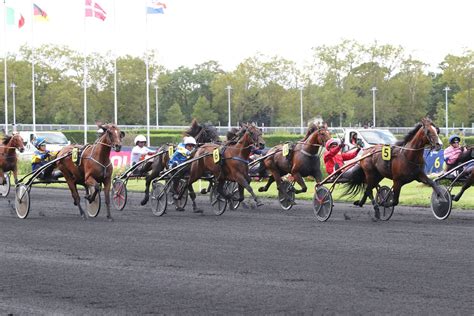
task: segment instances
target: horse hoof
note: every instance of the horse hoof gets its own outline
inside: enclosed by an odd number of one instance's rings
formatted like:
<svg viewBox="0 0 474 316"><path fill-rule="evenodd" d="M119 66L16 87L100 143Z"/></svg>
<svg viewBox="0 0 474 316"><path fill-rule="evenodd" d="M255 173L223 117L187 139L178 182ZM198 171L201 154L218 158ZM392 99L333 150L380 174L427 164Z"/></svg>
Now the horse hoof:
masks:
<svg viewBox="0 0 474 316"><path fill-rule="evenodd" d="M260 187L259 189L258 187L258 192L265 192L265 188L264 187Z"/></svg>
<svg viewBox="0 0 474 316"><path fill-rule="evenodd" d="M183 212L186 210L184 208L180 207L176 207L175 211L176 210L178 212Z"/></svg>
<svg viewBox="0 0 474 316"><path fill-rule="evenodd" d="M198 208L196 209L195 210L194 208L193 213L202 214L203 212L204 211Z"/></svg>
<svg viewBox="0 0 474 316"><path fill-rule="evenodd" d="M140 202L141 206L143 206L147 204L148 200L143 200Z"/></svg>
<svg viewBox="0 0 474 316"><path fill-rule="evenodd" d="M362 207L362 205L360 205L360 201L355 201L354 200L353 205L357 206Z"/></svg>
<svg viewBox="0 0 474 316"><path fill-rule="evenodd" d="M202 195L203 194L207 194L208 193L207 189L203 188L205 189L203 189L200 191Z"/></svg>
<svg viewBox="0 0 474 316"><path fill-rule="evenodd" d="M351 220L351 217L349 216L345 213L343 213L344 219L347 220Z"/></svg>
<svg viewBox="0 0 474 316"><path fill-rule="evenodd" d="M256 206L259 207L264 205L264 203L260 201L256 201Z"/></svg>

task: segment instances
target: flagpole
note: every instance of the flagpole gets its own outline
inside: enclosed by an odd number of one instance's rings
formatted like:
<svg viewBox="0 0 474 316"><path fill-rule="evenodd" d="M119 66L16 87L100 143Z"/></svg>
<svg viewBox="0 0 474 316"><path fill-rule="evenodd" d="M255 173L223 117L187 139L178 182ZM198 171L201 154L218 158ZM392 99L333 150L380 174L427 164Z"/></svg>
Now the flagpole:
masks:
<svg viewBox="0 0 474 316"><path fill-rule="evenodd" d="M8 87L7 76L7 44L6 23L6 1L4 0L4 92L5 118L5 134L8 134L8 90L7 85Z"/></svg>
<svg viewBox="0 0 474 316"><path fill-rule="evenodd" d="M146 117L147 127L147 145L151 147L150 136L150 108L149 87L149 71L148 50L148 15L146 11L146 10L145 10L146 20L145 18L146 24L145 29L145 34L146 46L145 53L146 75L146 111L147 119ZM145 3L145 9L146 9L146 1Z"/></svg>
<svg viewBox="0 0 474 316"><path fill-rule="evenodd" d="M84 92L83 90L84 106L84 144L87 144L87 58L86 41L87 37L86 30L86 18L85 11L83 12L84 16L83 15L84 23L84 45L83 52L84 56L83 73L84 78L83 79L83 84Z"/></svg>
<svg viewBox="0 0 474 316"><path fill-rule="evenodd" d="M35 106L36 108L35 101L35 52L34 31L34 14L33 1L31 1L31 7L33 8L31 17L32 33L31 31L32 37L32 118L33 130L33 134L36 134L36 113Z"/></svg>
<svg viewBox="0 0 474 316"><path fill-rule="evenodd" d="M117 49L115 49L114 56L114 122L117 126L118 124L118 109L117 90L117 52L116 54ZM117 35L116 28L116 1L114 0L113 4L114 18L114 46L116 47L117 40L116 39L116 33Z"/></svg>

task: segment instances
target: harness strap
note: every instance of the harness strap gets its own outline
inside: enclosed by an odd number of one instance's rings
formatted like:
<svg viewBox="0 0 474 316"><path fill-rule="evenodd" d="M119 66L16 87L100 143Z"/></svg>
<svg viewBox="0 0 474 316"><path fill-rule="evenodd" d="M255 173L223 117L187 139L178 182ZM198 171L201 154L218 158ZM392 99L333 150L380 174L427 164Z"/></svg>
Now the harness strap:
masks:
<svg viewBox="0 0 474 316"><path fill-rule="evenodd" d="M248 165L249 163L249 161L239 157L231 157L230 159L239 161L244 163Z"/></svg>
<svg viewBox="0 0 474 316"><path fill-rule="evenodd" d="M309 157L314 157L319 156L318 153L314 154L311 154L306 151L303 149L299 150L301 151L301 153Z"/></svg>

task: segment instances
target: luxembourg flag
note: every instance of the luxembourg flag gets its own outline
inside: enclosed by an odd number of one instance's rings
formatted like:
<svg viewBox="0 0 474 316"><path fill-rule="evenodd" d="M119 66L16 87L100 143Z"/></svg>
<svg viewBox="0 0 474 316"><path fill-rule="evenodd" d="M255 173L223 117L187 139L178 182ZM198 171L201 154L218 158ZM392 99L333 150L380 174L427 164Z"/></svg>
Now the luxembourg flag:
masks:
<svg viewBox="0 0 474 316"><path fill-rule="evenodd" d="M166 4L161 2L157 0L148 0L146 13L149 14L164 14L164 9L166 9Z"/></svg>

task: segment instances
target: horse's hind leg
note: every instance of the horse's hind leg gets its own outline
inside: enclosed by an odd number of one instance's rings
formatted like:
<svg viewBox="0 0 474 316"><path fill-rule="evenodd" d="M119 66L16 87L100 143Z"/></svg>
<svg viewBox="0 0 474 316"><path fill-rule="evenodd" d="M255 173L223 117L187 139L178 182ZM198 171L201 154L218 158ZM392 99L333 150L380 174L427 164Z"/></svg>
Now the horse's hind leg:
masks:
<svg viewBox="0 0 474 316"><path fill-rule="evenodd" d="M189 195L192 201L193 207L193 212L196 213L202 213L203 211L197 205L195 199L196 201L196 194L193 188L192 184L191 184L189 185L188 185L187 189L189 193Z"/></svg>
<svg viewBox="0 0 474 316"><path fill-rule="evenodd" d="M236 179L236 180L239 184L241 186L247 190L252 196L255 202L256 202L256 206L262 206L263 204L258 197L257 197L249 183L251 181L244 176L239 174Z"/></svg>
<svg viewBox="0 0 474 316"><path fill-rule="evenodd" d="M295 194L303 193L307 191L307 187L300 173L294 173L296 174L292 174L296 182L300 185L301 189L299 190L295 190Z"/></svg>
<svg viewBox="0 0 474 316"><path fill-rule="evenodd" d="M78 206L80 213L80 215L83 219L87 219L87 215L86 214L82 208L80 201L80 197L77 189L77 185L72 181L67 181L67 183L72 195L74 203L74 205Z"/></svg>
<svg viewBox="0 0 474 316"><path fill-rule="evenodd" d="M144 205L146 205L149 199L149 190L151 182L156 178L157 178L161 170L161 168L153 168L151 173L150 174L146 176L146 180L145 195L143 199L140 204L143 206Z"/></svg>
<svg viewBox="0 0 474 316"><path fill-rule="evenodd" d="M453 201L459 201L465 190L466 190L472 185L473 181L474 180L469 181L468 179L467 181L463 186L460 191L457 195L453 197ZM473 178L472 175L471 178Z"/></svg>

